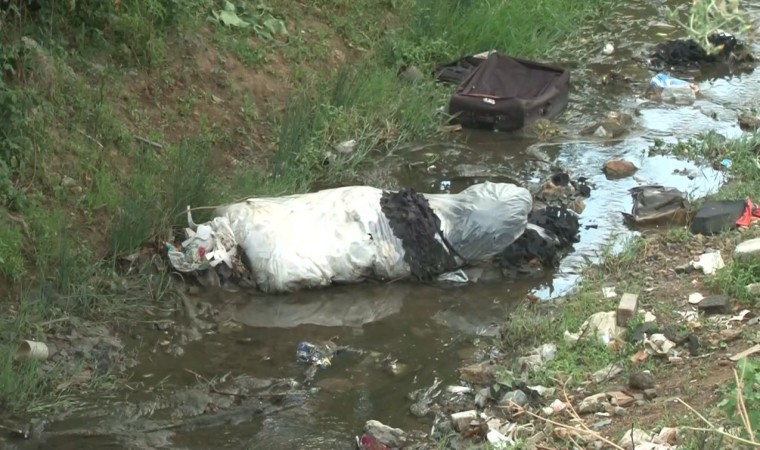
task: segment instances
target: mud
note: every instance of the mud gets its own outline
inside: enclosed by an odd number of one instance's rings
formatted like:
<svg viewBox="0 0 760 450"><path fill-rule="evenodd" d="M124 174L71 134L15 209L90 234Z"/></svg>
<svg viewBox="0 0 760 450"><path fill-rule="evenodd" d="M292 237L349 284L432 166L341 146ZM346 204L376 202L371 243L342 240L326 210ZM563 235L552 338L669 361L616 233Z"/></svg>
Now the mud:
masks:
<svg viewBox="0 0 760 450"><path fill-rule="evenodd" d="M737 120L740 111L757 105L760 71L745 70L740 74L702 73L697 80L702 92L694 105L679 106L657 103L644 94L652 74L637 58L666 36L678 36L673 28L661 26L666 12L648 1L627 2L583 43L588 54L568 56L567 66L573 67L571 109L553 124L554 131L530 129L511 134L463 131L453 134L451 143L413 144L364 173L355 181L390 188L411 187L420 192L456 192L481 181L507 181L538 188L555 167L570 172L572 178L584 176L594 188L581 213L581 239L555 272L542 272L516 280L504 280L498 272L481 272L476 283L464 286L398 283L353 286L274 297L216 290L188 293L184 302L141 336L143 342L158 342L138 348L139 364L128 371L130 379L113 398L82 398L87 407L75 413L52 418L34 438L10 443L17 449L86 447L199 449L204 448L349 449L366 420L373 419L407 430L429 431L431 424L425 417L426 402L406 394L430 387L437 380L447 384L459 378L457 368L485 359L492 350L490 343L512 307L530 293L546 301L566 293L576 285L581 269L596 259L603 244L631 232L623 224L621 212L630 212L632 202L629 189L644 183L664 184L700 197L715 191L724 180L721 171L650 152L658 139L670 143L711 129L729 138L742 134ZM296 347L300 341L319 342L331 339L366 352L337 354L331 365L315 372L312 384L305 383L305 366L296 360ZM579 131L605 119L610 112L629 114L632 120L612 137L581 136ZM600 168L611 157L628 159L640 169L631 177L608 181ZM87 336L88 355L96 361L113 355L108 348L121 348L112 336ZM609 56L596 49L613 41L616 51ZM132 366L128 358L117 362L125 370ZM588 65L576 64L579 57L588 59Z"/></svg>

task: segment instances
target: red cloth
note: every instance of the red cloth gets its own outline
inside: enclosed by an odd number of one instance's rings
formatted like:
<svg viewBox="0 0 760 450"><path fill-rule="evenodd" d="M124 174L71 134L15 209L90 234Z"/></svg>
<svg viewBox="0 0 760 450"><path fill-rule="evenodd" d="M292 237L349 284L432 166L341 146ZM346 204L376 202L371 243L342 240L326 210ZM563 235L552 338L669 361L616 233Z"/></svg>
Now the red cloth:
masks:
<svg viewBox="0 0 760 450"><path fill-rule="evenodd" d="M736 224L738 226L742 226L746 227L750 225L754 216L760 218L760 208L752 202L751 198L747 196L746 201L746 206L744 211L742 215L737 219Z"/></svg>

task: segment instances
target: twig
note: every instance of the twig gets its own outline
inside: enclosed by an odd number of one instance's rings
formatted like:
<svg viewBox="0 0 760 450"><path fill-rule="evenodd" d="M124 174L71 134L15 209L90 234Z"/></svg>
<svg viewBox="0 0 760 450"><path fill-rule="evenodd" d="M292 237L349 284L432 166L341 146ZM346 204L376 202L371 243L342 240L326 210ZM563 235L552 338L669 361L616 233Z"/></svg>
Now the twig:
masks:
<svg viewBox="0 0 760 450"><path fill-rule="evenodd" d="M718 428L702 415L698 412L692 407L681 399L676 397L676 400L686 407L697 416L706 424L711 428L707 428L709 429L694 427L684 427L694 431L713 432L745 444L747 444L760 449L760 444L745 439L731 434L721 430Z"/></svg>
<svg viewBox="0 0 760 450"><path fill-rule="evenodd" d="M757 442L754 437L754 434L749 417L743 397L743 392L745 376L746 365L743 364L741 381L735 368L733 368L734 378L735 376L736 386L737 403L741 418L753 444Z"/></svg>
<svg viewBox="0 0 760 450"><path fill-rule="evenodd" d="M101 148L104 148L103 144L101 143L96 139L80 130L77 129L77 132L89 139L95 143Z"/></svg>
<svg viewBox="0 0 760 450"><path fill-rule="evenodd" d="M579 429L544 417L538 415L527 410L523 408L521 412L523 412L544 422L548 423L576 434L582 437L584 433L604 442L609 445L613 448L619 450L624 450L623 448L610 441L602 436L598 433L593 431L586 428Z"/></svg>
<svg viewBox="0 0 760 450"><path fill-rule="evenodd" d="M189 373L193 375L198 379L208 384L211 384L211 382L207 379L201 375L191 369L185 368L184 370Z"/></svg>
<svg viewBox="0 0 760 450"><path fill-rule="evenodd" d="M163 145L161 143L155 142L139 136L134 136L135 139L141 142L149 145L154 147L158 149L163 149Z"/></svg>

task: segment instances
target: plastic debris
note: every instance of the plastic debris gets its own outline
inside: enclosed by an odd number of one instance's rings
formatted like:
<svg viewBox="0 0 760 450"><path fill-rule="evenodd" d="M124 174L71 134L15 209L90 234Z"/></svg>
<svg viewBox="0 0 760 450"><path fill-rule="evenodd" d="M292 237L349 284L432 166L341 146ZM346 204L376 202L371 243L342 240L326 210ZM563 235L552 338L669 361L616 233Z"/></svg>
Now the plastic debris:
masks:
<svg viewBox="0 0 760 450"><path fill-rule="evenodd" d="M46 360L49 355L49 349L45 343L31 340L22 340L17 349L15 357L16 360Z"/></svg>
<svg viewBox="0 0 760 450"><path fill-rule="evenodd" d="M705 275L712 275L718 270L724 268L725 264L719 251L713 250L700 255L699 260L691 263L695 269L701 269Z"/></svg>
<svg viewBox="0 0 760 450"><path fill-rule="evenodd" d="M166 243L169 259L174 269L186 273L203 270L215 267L222 263L233 269L233 260L237 255L237 243L229 221L226 217L218 217L209 222L198 225L194 231L191 227L186 229L187 239L181 243L181 247L177 248L173 243Z"/></svg>
<svg viewBox="0 0 760 450"><path fill-rule="evenodd" d="M566 342L571 343L577 342L582 336L589 335L597 335L601 343L608 345L614 340L621 338L627 329L618 327L616 323L617 311L610 311L608 312L600 312L592 315L582 324L578 332L572 333L566 330L564 334Z"/></svg>
<svg viewBox="0 0 760 450"><path fill-rule="evenodd" d="M329 342L322 346L318 346L305 341L298 344L296 352L296 356L298 361L320 368L324 368L330 366L332 357L337 353L338 349L333 343Z"/></svg>
<svg viewBox="0 0 760 450"><path fill-rule="evenodd" d="M657 73L650 81L650 88L654 90L660 97L664 101L670 102L681 105L693 103L696 99L696 93L699 92L699 87L693 83L673 77L664 73Z"/></svg>

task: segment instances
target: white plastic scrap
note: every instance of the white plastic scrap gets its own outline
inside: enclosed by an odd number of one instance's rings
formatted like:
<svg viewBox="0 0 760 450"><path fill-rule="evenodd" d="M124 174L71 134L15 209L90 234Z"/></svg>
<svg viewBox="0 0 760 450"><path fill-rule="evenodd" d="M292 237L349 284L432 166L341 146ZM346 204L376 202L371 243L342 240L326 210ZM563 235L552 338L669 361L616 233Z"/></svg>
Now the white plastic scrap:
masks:
<svg viewBox="0 0 760 450"><path fill-rule="evenodd" d="M169 244L168 256L173 267L180 272L191 272L217 266L222 263L231 268L233 267L232 259L237 255L237 242L227 217L216 217L212 221L198 225L194 232L190 227L185 230L188 237L182 244L182 249L176 249L173 245Z"/></svg>
<svg viewBox="0 0 760 450"><path fill-rule="evenodd" d="M725 264L719 251L715 250L700 255L699 260L691 263L695 269L701 269L705 275L711 275L721 268L725 267Z"/></svg>
<svg viewBox="0 0 760 450"><path fill-rule="evenodd" d="M567 343L576 343L583 335L597 335L601 343L607 345L613 340L622 336L626 329L617 327L616 318L616 311L594 313L581 325L580 330L576 333L572 333L566 330L564 336Z"/></svg>
<svg viewBox="0 0 760 450"><path fill-rule="evenodd" d="M643 344L647 352L653 355L658 355L677 356L676 352L674 351L676 344L668 339L662 334L657 333L650 336L645 336Z"/></svg>

